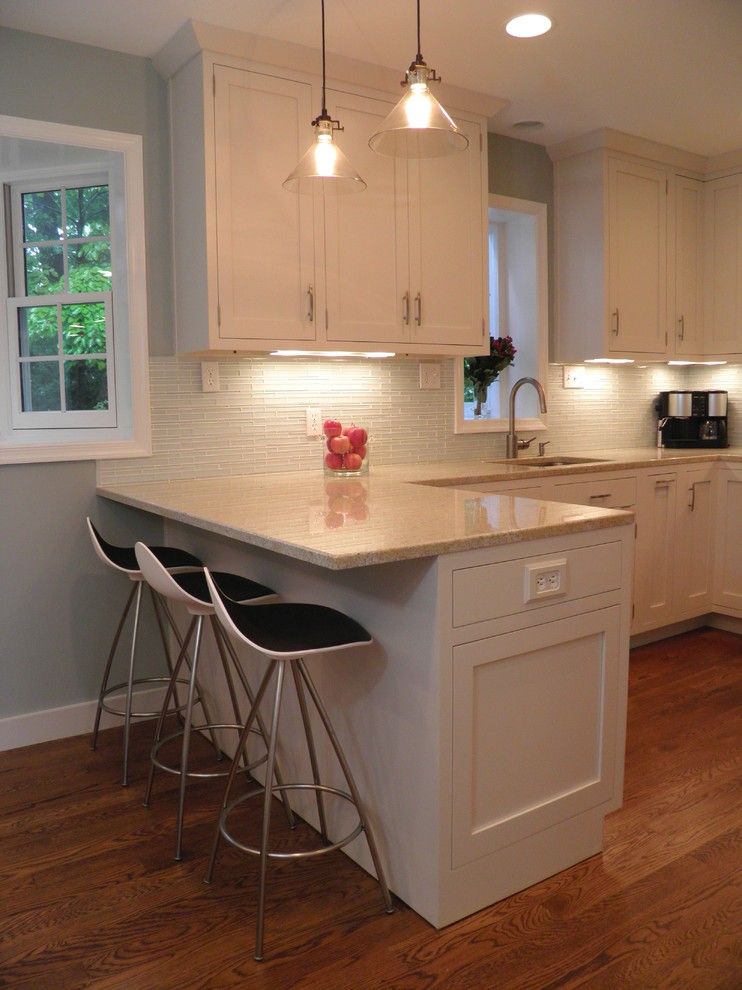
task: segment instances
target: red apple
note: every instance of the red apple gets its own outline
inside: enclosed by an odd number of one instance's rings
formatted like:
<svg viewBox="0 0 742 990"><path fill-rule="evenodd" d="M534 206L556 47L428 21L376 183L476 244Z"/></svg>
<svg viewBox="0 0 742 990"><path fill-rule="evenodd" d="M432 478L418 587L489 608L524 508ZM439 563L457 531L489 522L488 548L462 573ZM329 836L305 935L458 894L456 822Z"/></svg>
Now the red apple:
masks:
<svg viewBox="0 0 742 990"><path fill-rule="evenodd" d="M323 430L325 437L330 438L341 435L342 431L342 424L338 421L330 419L324 421Z"/></svg>
<svg viewBox="0 0 742 990"><path fill-rule="evenodd" d="M352 453L345 453L343 457L343 467L347 470L359 470L361 467L363 462L361 457L356 453L350 452Z"/></svg>
<svg viewBox="0 0 742 990"><path fill-rule="evenodd" d="M363 445L356 448L354 448L354 452L358 454L363 460L367 457L367 446Z"/></svg>
<svg viewBox="0 0 742 990"><path fill-rule="evenodd" d="M352 446L356 449L366 444L368 437L367 431L360 427L353 426L346 432Z"/></svg>
<svg viewBox="0 0 742 990"><path fill-rule="evenodd" d="M347 454L351 448L351 444L349 440L346 436L337 436L329 439L328 446L331 452L335 454Z"/></svg>
<svg viewBox="0 0 742 990"><path fill-rule="evenodd" d="M327 467L332 470L341 470L343 466L343 458L340 454L334 453L329 453L325 455L324 462Z"/></svg>

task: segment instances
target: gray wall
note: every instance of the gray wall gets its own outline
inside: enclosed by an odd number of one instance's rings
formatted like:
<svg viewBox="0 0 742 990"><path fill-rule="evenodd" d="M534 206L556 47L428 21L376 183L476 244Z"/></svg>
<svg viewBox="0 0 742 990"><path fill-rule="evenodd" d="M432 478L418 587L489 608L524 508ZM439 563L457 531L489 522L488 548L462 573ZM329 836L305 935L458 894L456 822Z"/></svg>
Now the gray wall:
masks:
<svg viewBox="0 0 742 990"><path fill-rule="evenodd" d="M488 136L489 177L489 192L548 204L547 205L549 286L549 315L550 339L553 332L555 307L554 282L554 184L553 165L544 146L491 133Z"/></svg>
<svg viewBox="0 0 742 990"><path fill-rule="evenodd" d="M94 698L127 581L106 572L93 555L84 526L84 516L91 511L112 538L131 539L135 534L153 542L161 541L162 526L153 519L95 499L95 462L0 466L0 716L40 710ZM169 236L169 161L166 86L147 60L21 32L0 28L0 114L143 134L147 248L150 349L153 354L172 353L172 311ZM142 669L153 667L156 643L152 621L146 622L142 644Z"/></svg>

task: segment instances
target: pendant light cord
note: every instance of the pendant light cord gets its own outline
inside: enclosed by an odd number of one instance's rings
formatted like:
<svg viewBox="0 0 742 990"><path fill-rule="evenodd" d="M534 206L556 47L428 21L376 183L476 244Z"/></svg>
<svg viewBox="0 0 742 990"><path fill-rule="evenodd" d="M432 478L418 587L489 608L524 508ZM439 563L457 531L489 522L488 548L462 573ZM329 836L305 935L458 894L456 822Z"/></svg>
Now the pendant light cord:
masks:
<svg viewBox="0 0 742 990"><path fill-rule="evenodd" d="M323 117L327 117L326 98L326 52L325 29L325 5L324 0L321 0L322 38L322 110L321 112ZM418 10L419 8L419 0L418 1Z"/></svg>
<svg viewBox="0 0 742 990"><path fill-rule="evenodd" d="M417 51L416 60L419 64L423 62L423 57L421 53L421 25L420 4L420 0L417 0Z"/></svg>

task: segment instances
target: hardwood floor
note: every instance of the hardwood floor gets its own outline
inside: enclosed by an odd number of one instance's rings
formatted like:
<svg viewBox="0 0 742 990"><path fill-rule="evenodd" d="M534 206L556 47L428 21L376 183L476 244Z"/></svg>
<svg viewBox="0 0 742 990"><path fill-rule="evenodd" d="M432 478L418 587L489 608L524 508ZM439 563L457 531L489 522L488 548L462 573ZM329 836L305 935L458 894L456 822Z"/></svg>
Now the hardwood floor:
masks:
<svg viewBox="0 0 742 990"><path fill-rule="evenodd" d="M510 990L516 988L677 988L741 990L742 976L740 725L742 637L708 628L635 650L632 654L625 806L607 819L605 852L438 933L402 904L394 916L383 915L376 883L341 854L270 868L265 963L252 962L256 861L225 849L212 887L201 882L221 783L198 785L190 790L184 863L172 862L174 781L160 779L151 811L141 806L149 726L135 729L132 787L118 787L120 730L106 731L95 755L84 736L0 754L0 986L29 990L75 990L88 987L125 990L222 990L228 988L314 990ZM278 812L274 819L282 842L295 845Z"/></svg>

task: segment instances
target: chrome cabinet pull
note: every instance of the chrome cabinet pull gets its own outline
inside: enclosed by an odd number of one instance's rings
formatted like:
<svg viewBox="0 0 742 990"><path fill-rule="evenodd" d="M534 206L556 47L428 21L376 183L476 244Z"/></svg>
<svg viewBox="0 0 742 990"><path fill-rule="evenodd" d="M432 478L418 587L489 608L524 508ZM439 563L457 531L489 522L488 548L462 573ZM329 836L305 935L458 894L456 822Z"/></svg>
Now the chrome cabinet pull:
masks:
<svg viewBox="0 0 742 990"><path fill-rule="evenodd" d="M408 326L410 321L410 294L408 290L403 296L403 323Z"/></svg>
<svg viewBox="0 0 742 990"><path fill-rule="evenodd" d="M590 500L599 500L606 499L611 497L611 493L603 493L599 494L591 494L589 497Z"/></svg>
<svg viewBox="0 0 742 990"><path fill-rule="evenodd" d="M417 326L421 326L422 320L421 295L419 291L415 297L415 321Z"/></svg>
<svg viewBox="0 0 742 990"><path fill-rule="evenodd" d="M308 295L308 303L309 303L307 316L309 322L314 322L314 297L313 288L310 284L307 291Z"/></svg>
<svg viewBox="0 0 742 990"><path fill-rule="evenodd" d="M619 331L619 325L620 317L619 310L617 307L613 312L611 317L612 323L611 330L614 335L618 335Z"/></svg>
<svg viewBox="0 0 742 990"><path fill-rule="evenodd" d="M684 339L684 315L681 315L678 319L678 339L683 342Z"/></svg>
<svg viewBox="0 0 742 990"><path fill-rule="evenodd" d="M695 507L695 483L693 483L689 489L690 499L689 504L688 502L688 507L690 511L694 511Z"/></svg>

